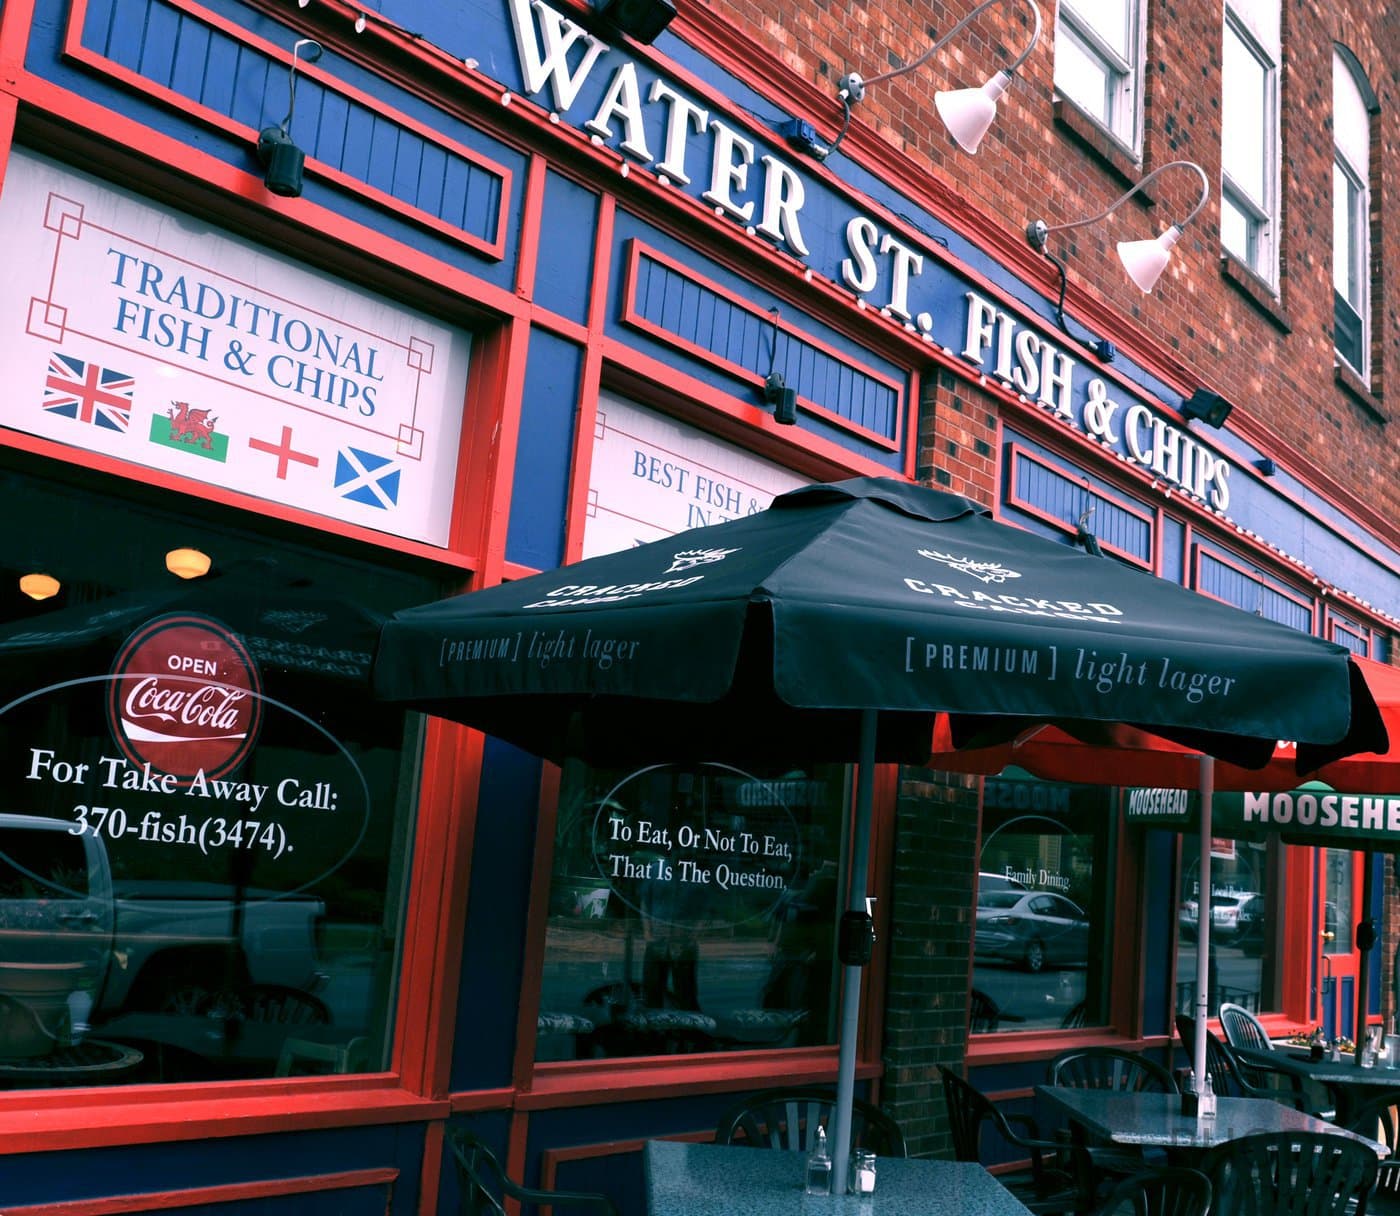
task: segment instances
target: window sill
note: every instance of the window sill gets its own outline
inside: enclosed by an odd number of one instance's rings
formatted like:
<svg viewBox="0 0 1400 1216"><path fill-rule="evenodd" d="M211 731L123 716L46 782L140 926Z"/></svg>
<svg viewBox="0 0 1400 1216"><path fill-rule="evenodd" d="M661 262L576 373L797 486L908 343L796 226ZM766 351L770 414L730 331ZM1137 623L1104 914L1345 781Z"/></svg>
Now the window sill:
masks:
<svg viewBox="0 0 1400 1216"><path fill-rule="evenodd" d="M1053 103L1053 117L1055 125L1091 154L1096 160L1129 187L1138 183L1143 175L1143 166L1138 156L1097 121L1066 99L1057 96ZM1150 205L1155 201L1146 189L1134 196Z"/></svg>
<svg viewBox="0 0 1400 1216"><path fill-rule="evenodd" d="M1385 423L1390 420L1380 397L1370 391L1364 380L1347 364L1339 362L1334 365L1334 382L1342 389L1344 393L1359 405L1378 422Z"/></svg>
<svg viewBox="0 0 1400 1216"><path fill-rule="evenodd" d="M1233 287L1282 333L1291 333L1291 322L1276 290L1231 253L1225 252L1221 254L1220 267L1222 278Z"/></svg>
<svg viewBox="0 0 1400 1216"><path fill-rule="evenodd" d="M28 1090L0 1102L0 1155L260 1134L268 1132L426 1121L446 1118L450 1110L448 1102L422 1098L372 1078L338 1079L334 1086L273 1080L249 1087L246 1096L235 1096L235 1089L209 1096L209 1088L196 1086L199 1096L172 1086L168 1097L148 1087L114 1087L100 1091Z"/></svg>

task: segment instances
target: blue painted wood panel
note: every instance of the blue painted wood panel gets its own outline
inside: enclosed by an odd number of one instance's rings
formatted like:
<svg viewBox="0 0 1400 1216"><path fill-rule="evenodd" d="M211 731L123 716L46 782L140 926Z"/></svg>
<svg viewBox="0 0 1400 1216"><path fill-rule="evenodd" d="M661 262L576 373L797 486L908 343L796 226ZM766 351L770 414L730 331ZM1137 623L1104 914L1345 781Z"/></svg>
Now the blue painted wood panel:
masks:
<svg viewBox="0 0 1400 1216"><path fill-rule="evenodd" d="M114 62L221 115L258 130L292 116L291 133L308 156L347 173L396 199L483 241L494 242L505 188L501 174L454 153L334 90L304 72L297 75L293 110L289 68L223 32L159 0L117 0L117 4L89 6L83 42ZM345 79L346 64L327 57L321 62L340 80ZM276 40L290 46L285 35Z"/></svg>
<svg viewBox="0 0 1400 1216"><path fill-rule="evenodd" d="M1297 597L1304 590L1299 586L1292 597L1283 594L1270 585L1261 577L1255 577L1233 565L1222 562L1209 553L1202 553L1199 568L1200 590L1244 610L1309 633L1313 632L1312 611L1307 604L1299 603Z"/></svg>
<svg viewBox="0 0 1400 1216"><path fill-rule="evenodd" d="M417 1210L424 1133L422 1125L394 1125L218 1138L4 1156L3 1186L5 1207L60 1203L119 1195L186 1190L280 1178L292 1179L383 1167L398 1168L390 1214L407 1216ZM300 1195L298 1213L342 1212L349 1216L371 1211L385 1216L385 1192L377 1187L324 1192L331 1207L307 1208L310 1196ZM263 1213L291 1211L287 1208L238 1206L236 1210ZM234 1205L221 1205L221 1214L235 1210Z"/></svg>
<svg viewBox="0 0 1400 1216"><path fill-rule="evenodd" d="M1125 508L1115 500L1096 493L1085 484L1084 476L1076 471L1050 467L1019 453L1013 473L1017 501L1061 521L1072 530L1085 510L1093 507L1090 528L1100 540L1149 563L1152 557L1153 531L1150 520Z"/></svg>
<svg viewBox="0 0 1400 1216"><path fill-rule="evenodd" d="M619 212L614 244L615 272L610 288L608 333L694 378L754 404L760 404L759 381L774 369L800 397L897 445L900 396L907 396L908 370L868 350L839 331L791 311L785 302L627 213ZM901 467L901 454L819 415L803 411L798 422L801 428L895 470ZM632 304L640 322L663 331L658 335L625 324L629 288L624 278L632 240L640 246Z"/></svg>
<svg viewBox="0 0 1400 1216"><path fill-rule="evenodd" d="M564 549L564 531L583 353L576 345L538 329L531 334L528 365L524 391L506 550L508 559L541 570L561 565Z"/></svg>
<svg viewBox="0 0 1400 1216"><path fill-rule="evenodd" d="M531 886L541 760L492 738L485 739L466 919L450 1087L453 1091L510 1086L511 1081L519 996L525 950L525 929Z"/></svg>
<svg viewBox="0 0 1400 1216"><path fill-rule="evenodd" d="M557 173L549 172L546 177L543 214L539 236L535 299L552 312L581 324L585 323L594 269L595 234L599 216L599 199L596 193Z"/></svg>
<svg viewBox="0 0 1400 1216"><path fill-rule="evenodd" d="M389 106L510 172L509 196L499 171L442 146L299 72L291 134L311 156L390 196L387 204L311 175L306 178L304 197L388 237L508 290L513 282L526 157L329 50L316 65L344 86L384 99ZM158 0L111 0L87 7L83 46L148 80L253 130L281 123L288 111L288 67ZM184 110L139 94L109 78L61 60L60 49L69 7L60 0L38 0L25 65L37 74L193 148L260 176L253 140L207 125ZM210 0L209 9L288 52L297 36L291 29L230 0ZM490 256L395 209L412 206L475 242L495 238L497 215L505 215L505 258Z"/></svg>
<svg viewBox="0 0 1400 1216"><path fill-rule="evenodd" d="M641 318L729 364L761 374L777 369L800 396L894 443L897 438L900 393L832 353L788 331L692 278L689 273L643 255L638 262L634 303Z"/></svg>

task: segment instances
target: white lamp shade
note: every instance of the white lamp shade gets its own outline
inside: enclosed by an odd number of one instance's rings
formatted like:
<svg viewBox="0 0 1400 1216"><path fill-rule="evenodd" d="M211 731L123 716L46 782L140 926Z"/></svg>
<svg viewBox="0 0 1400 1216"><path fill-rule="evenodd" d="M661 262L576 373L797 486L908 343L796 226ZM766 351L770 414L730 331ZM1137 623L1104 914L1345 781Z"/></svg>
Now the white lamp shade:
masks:
<svg viewBox="0 0 1400 1216"><path fill-rule="evenodd" d="M1179 227L1174 224L1155 239L1118 243L1117 251L1127 273L1134 283L1145 293L1150 293L1168 263L1170 252L1183 232Z"/></svg>
<svg viewBox="0 0 1400 1216"><path fill-rule="evenodd" d="M1009 85L1011 78L1009 73L1000 71L979 88L936 92L935 106L945 126L957 144L968 153L975 153L996 115L997 101Z"/></svg>
<svg viewBox="0 0 1400 1216"><path fill-rule="evenodd" d="M190 579L200 577L207 573L211 565L211 559L200 550L192 548L177 548L166 553L166 566L168 571L183 579Z"/></svg>

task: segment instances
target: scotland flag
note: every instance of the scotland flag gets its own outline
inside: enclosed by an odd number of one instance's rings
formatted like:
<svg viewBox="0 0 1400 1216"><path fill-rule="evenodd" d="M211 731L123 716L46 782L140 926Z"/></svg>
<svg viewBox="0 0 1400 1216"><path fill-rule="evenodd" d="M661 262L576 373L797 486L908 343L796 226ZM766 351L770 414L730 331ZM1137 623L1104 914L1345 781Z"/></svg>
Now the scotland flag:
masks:
<svg viewBox="0 0 1400 1216"><path fill-rule="evenodd" d="M397 506L401 471L397 462L347 445L338 452L334 480L335 489L346 499L368 506L386 510Z"/></svg>

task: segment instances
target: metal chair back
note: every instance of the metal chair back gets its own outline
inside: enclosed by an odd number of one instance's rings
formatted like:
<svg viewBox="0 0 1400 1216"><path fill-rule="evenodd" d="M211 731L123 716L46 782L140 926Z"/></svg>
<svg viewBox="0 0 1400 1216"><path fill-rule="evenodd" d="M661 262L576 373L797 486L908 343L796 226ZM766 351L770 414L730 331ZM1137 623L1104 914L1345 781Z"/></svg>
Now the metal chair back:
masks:
<svg viewBox="0 0 1400 1216"><path fill-rule="evenodd" d="M1216 1210L1235 1216L1365 1216L1368 1198L1376 1182L1378 1161L1375 1151L1359 1140L1335 1134L1287 1132L1249 1135L1230 1142L1208 1156L1206 1165L1215 1193Z"/></svg>
<svg viewBox="0 0 1400 1216"><path fill-rule="evenodd" d="M504 1216L503 1198L513 1199L532 1209L561 1207L590 1208L602 1216L620 1216L617 1207L609 1197L600 1193L565 1191L526 1187L510 1179L496 1157L481 1139L465 1128L448 1127L447 1143L459 1186L459 1216Z"/></svg>
<svg viewBox="0 0 1400 1216"><path fill-rule="evenodd" d="M815 1142L817 1127L827 1128L828 1137L836 1100L834 1089L822 1087L772 1088L751 1094L725 1112L717 1126L715 1143L809 1152ZM907 1157L906 1143L898 1122L874 1104L857 1098L853 1100L851 1144L887 1157Z"/></svg>
<svg viewBox="0 0 1400 1216"><path fill-rule="evenodd" d="M1205 1174L1187 1167L1170 1166L1145 1170L1124 1179L1113 1188L1095 1212L1095 1216L1208 1216L1213 1198L1212 1184Z"/></svg>
<svg viewBox="0 0 1400 1216"><path fill-rule="evenodd" d="M1385 1144L1390 1150L1389 1156L1379 1162L1375 1195L1386 1197L1388 1205L1385 1210L1390 1211L1399 1206L1400 1194L1400 1103L1393 1092L1378 1095L1362 1105L1350 1119L1347 1125L1348 1130Z"/></svg>
<svg viewBox="0 0 1400 1216"><path fill-rule="evenodd" d="M1118 1092L1144 1092L1177 1093L1178 1088L1172 1075L1166 1067L1149 1058L1133 1052L1110 1047L1094 1046L1065 1051L1053 1058L1047 1068L1048 1084L1087 1089L1111 1090Z"/></svg>

